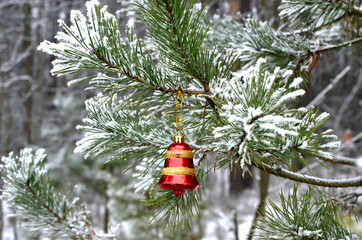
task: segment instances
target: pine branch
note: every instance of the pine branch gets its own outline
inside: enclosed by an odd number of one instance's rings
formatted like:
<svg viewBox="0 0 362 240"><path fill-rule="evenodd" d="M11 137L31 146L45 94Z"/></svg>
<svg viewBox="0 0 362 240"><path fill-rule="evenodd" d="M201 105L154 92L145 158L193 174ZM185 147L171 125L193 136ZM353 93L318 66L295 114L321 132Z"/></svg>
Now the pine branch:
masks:
<svg viewBox="0 0 362 240"><path fill-rule="evenodd" d="M151 36L158 48L161 54L165 56L169 61L165 63L172 70L187 74L196 85L201 85L204 90L204 96L208 104L212 109L216 117L220 119L217 107L214 101L207 95L211 95L209 83L212 79L217 77L220 78L225 77L230 73L232 65L236 60L236 56L219 56L216 50L209 50L202 45L205 39L206 29L201 18L204 14L204 9L194 10L193 1L189 0L176 1L166 0L149 1L144 4L136 4L144 20L152 30Z"/></svg>
<svg viewBox="0 0 362 240"><path fill-rule="evenodd" d="M319 48L314 50L313 53L321 53L327 51L333 50L348 46L353 46L351 45L357 44L361 42L362 42L362 38L358 38L353 40L352 40L338 44L330 46L326 46L322 47Z"/></svg>
<svg viewBox="0 0 362 240"><path fill-rule="evenodd" d="M319 26L315 27L304 28L292 31L282 33L286 36L290 36L294 34L302 35L304 34L313 33L323 29L324 28L331 26L333 24L338 22L346 17L346 14L344 14L339 17L335 19L334 19L330 22L325 23ZM278 31L282 29L281 27Z"/></svg>
<svg viewBox="0 0 362 240"><path fill-rule="evenodd" d="M26 185L29 190L33 196L35 201L36 202L40 202L42 206L50 212L53 216L57 218L59 222L66 220L61 217L45 203L37 194L31 186L29 180L27 180L26 183Z"/></svg>
<svg viewBox="0 0 362 240"><path fill-rule="evenodd" d="M362 186L362 178L343 180L332 180L306 176L274 166L286 166L292 169L292 163L299 162L309 170L305 157L337 163L351 165L352 161L334 160L331 149L338 147L337 137L329 130L322 133L316 132L329 117L327 113L318 114L317 109L290 109L290 102L306 92L299 88L304 79L293 77L315 63L306 62L315 54L353 44L357 44L360 40L311 50L310 41L296 34L287 36L274 30L267 24L262 24L252 19L247 20L240 36L234 45L230 44L241 56L227 50L207 45L206 35L208 29L203 19L205 15L204 8L196 9L194 0L157 0L139 1L135 3L144 21L149 27L146 43L139 40L129 28L123 37L120 32L119 19L109 13L95 0L88 3L88 19L77 11L72 13L72 26L62 25L66 32L57 34L59 44L44 42L40 48L56 57L52 72L62 76L89 69L100 71L98 75L73 81L73 83L90 80L91 88L113 93L113 98L104 100L98 99L87 102L88 115L80 129L86 132L85 137L77 143L76 151L84 153L86 157L104 154L111 161L117 161L129 169L141 161L145 165L142 175L151 174L153 180L159 176L158 167L163 160L163 152L169 144L173 131L173 113L174 103L170 97L180 90L191 98L185 98L184 109L193 112L186 117L184 128L187 132L193 149L212 149L221 154L226 153L218 161L219 168L233 161L246 169L248 165L253 165L271 174L294 180L316 185L338 187ZM170 224L189 220L199 208L200 192L191 192L177 199L171 193L154 190L155 185L149 189L151 200L146 203L161 207L154 220L163 220ZM344 2L337 6L332 4L335 0L329 2L304 0L298 2L286 0L287 4L299 4L303 2L312 5L300 14L309 15L318 6L327 6L331 14L323 13L316 18L311 14L311 21L322 18L322 25L332 21L338 21L347 14ZM56 208L44 201L38 201L38 205L57 221L69 219L59 214ZM244 69L256 62L256 66L241 72L231 73L233 65L240 60L246 63ZM25 186L31 193L32 200L41 199L33 187ZM201 180L205 172L202 165L198 172ZM117 93L126 93L125 99L117 99ZM295 20L301 20L299 14ZM129 95L126 90L133 90Z"/></svg>
<svg viewBox="0 0 362 240"><path fill-rule="evenodd" d="M267 58L266 64L270 72L277 67L280 67L282 72L292 67L295 69L301 69L310 55L310 44L303 36L292 33L288 35L274 30L268 23L260 23L257 19L251 18L245 21L242 31L235 33L239 35L231 38L230 47L240 54L239 60L248 63L243 67L246 68L256 63L257 59L262 58ZM298 77L298 73L296 70L297 75Z"/></svg>
<svg viewBox="0 0 362 240"><path fill-rule="evenodd" d="M341 19L341 16L348 16L353 14L354 5L356 1L346 1L332 0L328 1L320 0L300 0L296 1L292 0L285 0L279 8L280 10L280 16L283 18L289 18L291 27L307 26L311 26L312 29L328 23L335 22L336 19Z"/></svg>
<svg viewBox="0 0 362 240"><path fill-rule="evenodd" d="M202 58L202 50L201 45L203 41L203 37L204 27L201 21L202 10L200 10L195 14L193 14L193 6L192 1L188 0L177 1L163 0L162 1L156 0L146 2L146 4L139 4L137 5L145 21L150 27L152 30L152 37L158 45L161 52L180 66L176 71L186 71L192 77L201 82L205 82L209 80L204 77L195 60L207 60ZM188 34L179 35L180 29L187 27ZM157 17L162 18L157 20L151 12L154 12L157 11ZM213 66L205 66L209 69ZM175 18L175 14L177 15L177 19Z"/></svg>
<svg viewBox="0 0 362 240"><path fill-rule="evenodd" d="M333 161L330 162L332 163L344 165L355 166L355 167L358 166L358 159L348 158L350 157L339 156L337 155Z"/></svg>
<svg viewBox="0 0 362 240"><path fill-rule="evenodd" d="M95 54L100 61L106 64L109 68L114 69L121 72L130 79L131 79L141 84L145 84L145 83L145 82L141 80L138 76L134 75L133 75L129 72L123 69L120 69L115 65L110 62L106 59L99 53L95 52ZM153 90L157 90L162 92L176 94L178 91L178 89L170 89L172 88L166 89L160 86L158 86L151 82L149 82L147 83ZM196 91L184 89L181 89L183 93L187 94L188 95L198 95L207 94L207 92L205 91Z"/></svg>
<svg viewBox="0 0 362 240"><path fill-rule="evenodd" d="M193 68L189 60L190 58L185 51L185 49L181 40L177 33L178 29L176 29L175 22L174 13L173 15L172 9L170 5L169 0L164 0L164 3L166 7L166 9L168 13L169 18L169 22L172 28L173 32L173 34L178 44L180 54L187 66L189 71L194 73L194 77L204 84L206 82L202 77L198 69ZM160 8L161 10L160 4L158 0L156 0L157 4Z"/></svg>
<svg viewBox="0 0 362 240"><path fill-rule="evenodd" d="M281 192L280 197L281 203L279 204L269 200L264 216L260 218L257 227L260 231L253 236L265 240L271 239L276 240L292 239L299 240L330 239L359 239L348 227L343 225L343 217L349 219L351 215L342 215L337 202L324 193L315 188L310 187L309 190L302 195L298 194L297 186L286 196Z"/></svg>
<svg viewBox="0 0 362 240"><path fill-rule="evenodd" d="M276 176L286 178L295 181L309 184L319 186L336 188L339 187L358 187L362 186L362 178L361 176L359 177L342 180L328 179L321 178L305 175L304 175L286 170L280 167L276 167L263 163L252 163L252 165L258 168Z"/></svg>
<svg viewBox="0 0 362 240"><path fill-rule="evenodd" d="M12 152L8 157L2 157L1 173L4 177L4 186L2 190L1 198L7 202L15 211L17 217L22 220L25 220L24 224L28 226L31 231L37 231L42 232L44 236L57 237L68 237L83 240L100 240L105 239L97 234L88 220L88 214L85 208L77 205L77 200L72 193L65 193L56 191L44 166L46 154L42 148L34 153L31 149L23 149L18 156L14 157Z"/></svg>
<svg viewBox="0 0 362 240"><path fill-rule="evenodd" d="M168 0L165 0L166 9L169 15L169 23L171 24L173 31L174 36L178 44L179 50L183 59L185 62L190 72L195 72L194 77L200 81L204 89L205 94L209 95L211 92L210 93L210 88L207 80L203 79L202 75L198 71L198 69L194 69L191 64L189 60L190 58L185 51L185 49L181 40L177 33L178 30L176 29L174 15L171 7ZM215 103L210 97L206 97L206 100L213 110L217 118L220 119L220 116L217 108ZM156 0L159 7L160 7L159 1L157 0Z"/></svg>
<svg viewBox="0 0 362 240"><path fill-rule="evenodd" d="M129 102L123 102L114 97L105 101L101 98L86 100L86 108L88 112L88 117L82 121L86 124L77 126L77 128L85 132L85 137L76 143L77 146L75 152L83 153L85 157L105 155L108 163L117 163L124 168L125 171L130 169L141 161L147 161L151 166L155 163L160 164L160 160L163 159L162 152L169 144L173 129L170 128L166 118L163 122L155 121L149 121L150 115L157 111L161 111L165 110L159 106L159 102L154 103L154 99L147 103L155 106L147 108L147 114L142 114L133 110ZM150 167L147 171L153 170ZM120 109L120 105L125 107Z"/></svg>
<svg viewBox="0 0 362 240"><path fill-rule="evenodd" d="M333 161L333 154L326 149L338 147L340 143L336 140L338 138L329 130L317 135L316 130L329 118L329 114L325 113L318 115L318 109L289 109L285 107L289 101L305 93L298 86L303 81L300 77L290 81L291 72L280 77L276 69L273 74L268 72L263 64L265 60L260 59L256 66L227 81L223 81L218 85L213 87L215 99L219 101L223 125L214 129L215 142L211 145L215 151L225 154L225 156L219 156L218 166L221 167L229 163L230 159L237 159L236 164L240 164L243 169L245 165L263 159L272 164L286 164L291 171L296 161L308 168L308 163L304 160L306 156L329 161Z"/></svg>
<svg viewBox="0 0 362 240"><path fill-rule="evenodd" d="M59 32L56 37L60 43L53 43L45 41L39 45L38 49L55 56L56 60L53 63L53 68L51 72L59 76L71 74L85 70L94 69L105 72L94 76L81 79L72 80L69 85L89 80L92 88L102 89L105 92L112 93L116 93L131 89L157 90L167 93L176 93L179 88L177 82L181 80L179 75L171 75L166 73L165 69L158 65L149 52L139 39L134 39L133 30L129 28L123 37L119 31L120 27L118 19L109 13L103 8L101 9L99 3L95 1L90 3L88 10L87 16L91 16L89 20L78 11L72 11L71 16L73 25L69 27L62 21L59 21L65 32ZM188 90L184 89L185 93L192 95L200 95L205 93L202 91ZM119 77L114 77L116 73Z"/></svg>

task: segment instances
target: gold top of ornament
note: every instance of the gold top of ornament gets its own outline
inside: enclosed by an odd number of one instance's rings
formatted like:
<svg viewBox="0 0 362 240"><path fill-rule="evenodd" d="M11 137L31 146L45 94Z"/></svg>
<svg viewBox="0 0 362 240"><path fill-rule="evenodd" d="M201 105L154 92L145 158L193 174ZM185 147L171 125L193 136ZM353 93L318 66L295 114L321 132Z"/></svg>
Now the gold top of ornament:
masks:
<svg viewBox="0 0 362 240"><path fill-rule="evenodd" d="M177 143L184 143L184 137L182 135L178 134L179 135L174 136L174 142Z"/></svg>

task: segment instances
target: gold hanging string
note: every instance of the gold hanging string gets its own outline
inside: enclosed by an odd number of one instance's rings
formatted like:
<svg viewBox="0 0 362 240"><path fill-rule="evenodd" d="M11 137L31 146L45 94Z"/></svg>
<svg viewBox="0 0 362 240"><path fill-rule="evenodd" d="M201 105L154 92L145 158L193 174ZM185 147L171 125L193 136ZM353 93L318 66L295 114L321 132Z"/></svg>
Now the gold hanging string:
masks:
<svg viewBox="0 0 362 240"><path fill-rule="evenodd" d="M176 112L176 132L178 132L179 134L178 127L178 108L177 101L178 103L177 98L177 94L174 99L175 99L176 110L175 114Z"/></svg>
<svg viewBox="0 0 362 240"><path fill-rule="evenodd" d="M181 136L182 124L182 119L183 101L183 94L182 90L178 90L178 91L175 98L176 112L176 130L179 136L180 134ZM180 118L178 118L178 117L178 97L180 100L180 114L179 112Z"/></svg>
<svg viewBox="0 0 362 240"><path fill-rule="evenodd" d="M180 119L179 121L180 127L179 131L181 136L182 124L182 119L183 103L183 93L180 89L178 93L181 101L180 104Z"/></svg>

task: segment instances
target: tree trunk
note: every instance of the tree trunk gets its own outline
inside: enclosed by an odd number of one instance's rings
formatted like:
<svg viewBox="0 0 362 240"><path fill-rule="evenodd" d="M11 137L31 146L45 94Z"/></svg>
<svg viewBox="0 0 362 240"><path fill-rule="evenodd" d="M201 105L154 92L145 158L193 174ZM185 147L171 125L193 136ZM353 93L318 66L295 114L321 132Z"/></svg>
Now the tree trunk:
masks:
<svg viewBox="0 0 362 240"><path fill-rule="evenodd" d="M251 10L251 0L229 0L230 12L231 15L234 16L239 12L242 13L250 12Z"/></svg>
<svg viewBox="0 0 362 240"><path fill-rule="evenodd" d="M103 231L106 233L108 233L109 221L109 210L108 205L109 201L109 197L107 193L105 193L105 206L104 221L104 226Z"/></svg>
<svg viewBox="0 0 362 240"><path fill-rule="evenodd" d="M4 134L3 133L3 126L4 120L3 122L4 115L3 117L4 103L4 97L5 91L3 86L2 86L5 82L5 80L2 75L3 75L1 71L0 72L0 136L2 136L6 135ZM0 155L3 155L4 153L4 147L3 138L1 137L0 140ZM0 63L0 67L1 69L1 65ZM5 116L6 118L6 115Z"/></svg>
<svg viewBox="0 0 362 240"><path fill-rule="evenodd" d="M3 122L4 115L3 117L4 101L4 97L5 91L3 86L0 86L0 136L4 136L7 135L3 133L3 126L4 120ZM0 240L2 240L3 230L3 222L4 224L3 217L3 213L2 202L0 199ZM0 155L3 155L4 153L4 145L2 141L0 141ZM5 79L3 76L2 72L0 70L0 83L1 85L5 83ZM1 176L0 177L0 188L2 189L3 186L3 182ZM1 70L1 66L0 64L0 68ZM6 114L5 117L6 119ZM1 163L2 165L2 160ZM0 194L1 196L1 191Z"/></svg>
<svg viewBox="0 0 362 240"><path fill-rule="evenodd" d="M261 21L265 21L266 19L267 4L267 0L261 0L260 5L260 11Z"/></svg>
<svg viewBox="0 0 362 240"><path fill-rule="evenodd" d="M234 232L235 240L239 240L239 235L238 224L238 220L237 211L235 211L234 214L233 218L234 226Z"/></svg>
<svg viewBox="0 0 362 240"><path fill-rule="evenodd" d="M12 123L13 119L12 118L11 99L12 95L11 92L11 88L7 89L7 93L5 95L6 99L6 103L5 126L5 132L6 130L5 139L4 152L6 156L9 152L10 154L12 143Z"/></svg>
<svg viewBox="0 0 362 240"><path fill-rule="evenodd" d="M27 99L25 99L26 115L26 129L25 127L27 134L27 143L30 144L32 143L32 106L33 104L32 99L31 86L32 82L28 81L26 83L25 95ZM31 47L31 6L27 1L24 5L23 9L24 13L24 19L23 23L24 27L24 36L23 47L24 51L25 51ZM24 62L25 66L25 74L32 78L32 54L30 54L25 58Z"/></svg>
<svg viewBox="0 0 362 240"><path fill-rule="evenodd" d="M5 134L3 132L3 125L4 121L3 121L4 97L5 92L3 86L0 86L0 136L5 136ZM3 214L2 201L0 201L0 240L2 240L3 230L3 222L4 224L3 218ZM0 155L3 155L4 153L4 146L2 138L0 138L1 139L0 144ZM0 83L1 85L5 83L5 79L3 76L2 72L0 70ZM0 187L2 190L3 184L3 182L0 175ZM1 70L1 66L0 64L0 68ZM0 194L1 196L1 191Z"/></svg>
<svg viewBox="0 0 362 240"><path fill-rule="evenodd" d="M273 24L273 26L276 30L279 26L279 21L278 8L280 5L280 0L274 0L273 11L273 20L274 18Z"/></svg>
<svg viewBox="0 0 362 240"><path fill-rule="evenodd" d="M230 11L230 15L235 16L237 13L238 12L240 11L240 5L239 0L231 0L229 1Z"/></svg>
<svg viewBox="0 0 362 240"><path fill-rule="evenodd" d="M253 179L251 175L247 172L245 172L244 178L242 175L242 170L238 167L234 167L232 171L231 170L229 178L230 184L230 195L232 196L236 196L240 193L245 189L247 188L251 188L253 184Z"/></svg>
<svg viewBox="0 0 362 240"><path fill-rule="evenodd" d="M262 170L259 170L260 175L259 186L259 203L254 214L254 219L253 217L252 225L249 232L248 240L252 240L253 238L252 234L253 235L255 231L257 220L258 222L258 218L264 216L265 202L266 197L267 197L269 185L269 174Z"/></svg>
<svg viewBox="0 0 362 240"><path fill-rule="evenodd" d="M17 221L16 217L12 217L11 219L11 223L13 230L13 238L14 240L18 240L18 232L17 225Z"/></svg>
<svg viewBox="0 0 362 240"><path fill-rule="evenodd" d="M241 4L240 11L242 13L251 12L251 0L241 0Z"/></svg>
<svg viewBox="0 0 362 240"><path fill-rule="evenodd" d="M37 85L36 92L37 97L36 104L36 109L37 123L34 134L34 142L39 145L40 145L41 141L41 134L43 118L43 106L44 108L43 99L43 77L44 67L43 54L37 53L37 72L36 81ZM41 33L42 27L41 23L43 22L42 19L42 12L44 8L43 5L45 4L41 1L39 2L38 11L38 23L36 35L37 43L38 45L43 38Z"/></svg>

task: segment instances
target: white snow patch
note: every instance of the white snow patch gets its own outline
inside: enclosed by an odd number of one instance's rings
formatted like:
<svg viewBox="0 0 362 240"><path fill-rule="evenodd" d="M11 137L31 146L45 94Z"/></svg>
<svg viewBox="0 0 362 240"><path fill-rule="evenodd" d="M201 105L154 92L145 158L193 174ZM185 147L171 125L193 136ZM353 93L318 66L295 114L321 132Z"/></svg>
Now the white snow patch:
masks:
<svg viewBox="0 0 362 240"><path fill-rule="evenodd" d="M295 79L294 80L290 86L291 88L298 87L301 82L302 84L303 80L301 77L299 77Z"/></svg>
<svg viewBox="0 0 362 240"><path fill-rule="evenodd" d="M333 141L335 142L331 142L321 145L321 148L336 148L340 147L341 143L340 141Z"/></svg>
<svg viewBox="0 0 362 240"><path fill-rule="evenodd" d="M285 78L289 77L289 76L293 75L293 70L289 70L285 71L282 77Z"/></svg>
<svg viewBox="0 0 362 240"><path fill-rule="evenodd" d="M362 168L362 156L358 158L357 161L357 166L360 168Z"/></svg>

